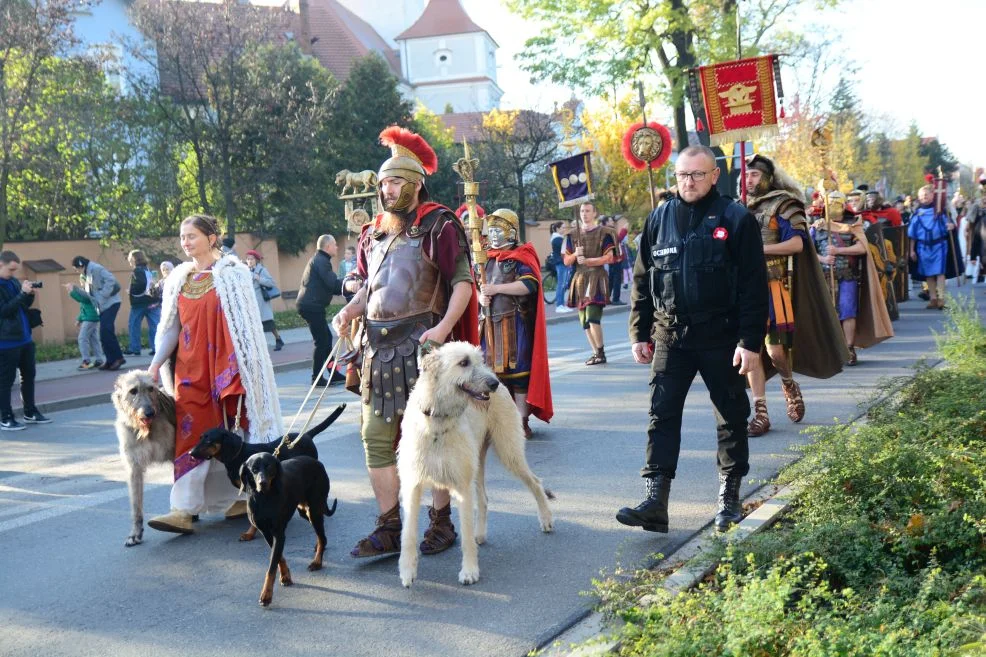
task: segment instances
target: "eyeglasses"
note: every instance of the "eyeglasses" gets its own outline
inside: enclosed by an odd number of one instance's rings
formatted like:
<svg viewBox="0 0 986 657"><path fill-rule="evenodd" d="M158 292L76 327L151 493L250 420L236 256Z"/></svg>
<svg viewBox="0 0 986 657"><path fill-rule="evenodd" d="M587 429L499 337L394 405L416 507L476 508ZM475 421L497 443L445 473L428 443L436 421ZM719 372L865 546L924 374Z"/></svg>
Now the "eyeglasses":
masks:
<svg viewBox="0 0 986 657"><path fill-rule="evenodd" d="M693 172L675 172L674 177L680 182L690 179L696 182L702 181L712 171L697 171Z"/></svg>

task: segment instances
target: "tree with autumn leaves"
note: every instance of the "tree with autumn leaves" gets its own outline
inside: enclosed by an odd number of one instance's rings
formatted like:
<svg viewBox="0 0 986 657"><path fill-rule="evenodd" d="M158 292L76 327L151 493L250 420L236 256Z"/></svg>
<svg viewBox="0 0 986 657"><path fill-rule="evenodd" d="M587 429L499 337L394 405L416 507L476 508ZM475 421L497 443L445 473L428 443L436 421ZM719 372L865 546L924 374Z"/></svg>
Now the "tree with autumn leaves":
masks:
<svg viewBox="0 0 986 657"><path fill-rule="evenodd" d="M581 141L583 149L593 151L592 159L597 198L602 212L623 215L633 222L640 222L651 211L649 184L646 170L638 171L629 166L622 155L622 139L629 126L640 120L640 109L632 94L628 94L618 99L604 98L602 103L581 113L581 121L584 131ZM654 170L655 187L664 187L666 166Z"/></svg>

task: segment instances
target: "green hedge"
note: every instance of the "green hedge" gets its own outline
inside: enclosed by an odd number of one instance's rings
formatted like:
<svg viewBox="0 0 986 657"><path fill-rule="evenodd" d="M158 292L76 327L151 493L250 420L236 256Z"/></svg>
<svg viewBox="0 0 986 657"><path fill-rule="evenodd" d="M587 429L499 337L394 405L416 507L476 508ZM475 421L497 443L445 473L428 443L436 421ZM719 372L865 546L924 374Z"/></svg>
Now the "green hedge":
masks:
<svg viewBox="0 0 986 657"><path fill-rule="evenodd" d="M792 511L775 527L734 547L722 548L716 573L695 589L672 597L660 590L660 574L651 574L628 585L611 579L597 584L605 609L625 621L619 655L797 657L866 656L932 657L986 655L986 332L973 305L952 301L947 329L938 342L946 366L933 369L922 366L910 382L888 380L865 422L817 428L814 442L802 448L804 457L782 474L782 483L798 482L804 491ZM640 591L655 593L659 602L643 607L635 602Z"/></svg>

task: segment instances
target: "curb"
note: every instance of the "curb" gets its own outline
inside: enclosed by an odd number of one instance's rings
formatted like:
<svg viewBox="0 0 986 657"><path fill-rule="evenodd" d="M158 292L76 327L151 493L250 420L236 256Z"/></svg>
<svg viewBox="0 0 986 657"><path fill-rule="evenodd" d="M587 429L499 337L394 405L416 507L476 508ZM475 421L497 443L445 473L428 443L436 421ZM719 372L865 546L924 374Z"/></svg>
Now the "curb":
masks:
<svg viewBox="0 0 986 657"><path fill-rule="evenodd" d="M676 566L677 570L663 581L662 588L669 593L676 594L695 586L718 566L718 562L699 559L707 540L720 536L729 543L737 543L773 525L786 511L790 503L797 495L797 488L791 485L778 490L771 484L765 484L744 498L744 502L765 500L728 533L710 535L711 521L691 536L671 554L647 566L651 570ZM619 640L610 635L620 628L606 621L603 614L597 611L591 611L583 618L545 644L537 647L539 657L598 657L612 653L619 647ZM651 594L638 599L639 604L646 605L657 601L657 597Z"/></svg>
<svg viewBox="0 0 986 657"><path fill-rule="evenodd" d="M38 408L43 413L77 409L99 404L111 403L111 392L88 395L84 395L46 402L39 403ZM310 360L290 361L273 365L275 374L310 367ZM15 407L14 411L20 411L22 407Z"/></svg>

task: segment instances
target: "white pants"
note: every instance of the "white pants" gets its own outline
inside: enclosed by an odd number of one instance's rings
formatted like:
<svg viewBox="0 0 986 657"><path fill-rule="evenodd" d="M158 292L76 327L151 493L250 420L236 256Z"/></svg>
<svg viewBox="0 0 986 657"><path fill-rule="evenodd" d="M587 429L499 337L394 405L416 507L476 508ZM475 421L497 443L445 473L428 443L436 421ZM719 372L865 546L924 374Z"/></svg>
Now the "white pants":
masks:
<svg viewBox="0 0 986 657"><path fill-rule="evenodd" d="M170 506L172 510L179 510L193 515L224 512L232 502L238 499L245 499L230 482L224 464L214 459L210 459L194 468L181 477L174 483L170 497Z"/></svg>

